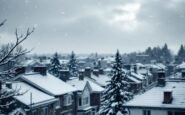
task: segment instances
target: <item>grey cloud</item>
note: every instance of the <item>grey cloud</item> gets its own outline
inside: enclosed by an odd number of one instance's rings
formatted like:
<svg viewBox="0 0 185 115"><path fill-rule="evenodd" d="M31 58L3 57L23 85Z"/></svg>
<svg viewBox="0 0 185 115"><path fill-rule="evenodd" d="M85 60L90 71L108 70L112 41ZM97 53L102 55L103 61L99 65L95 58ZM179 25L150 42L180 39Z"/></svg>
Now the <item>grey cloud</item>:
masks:
<svg viewBox="0 0 185 115"><path fill-rule="evenodd" d="M185 36L184 32L185 28L185 20L184 22L185 14L185 2L182 0L176 1L178 0L149 0L151 1L143 0L124 0L76 0L51 0L0 0L0 20L7 18L8 20L7 24L0 30L12 35L16 27L21 27L24 29L27 27L36 25L37 26L35 33L31 36L32 38L24 43L24 46L29 48L33 47L33 43L37 47L33 52L43 53L59 51L60 52L70 52L71 50L75 50L78 52L87 53L95 51L103 52L108 53L113 53L118 47L122 52L126 52L142 50L149 46L163 45L164 43L168 43L175 50L179 48L179 44L185 42ZM112 17L116 15L121 15L125 13L116 8L119 6L127 4L128 3L140 3L141 7L137 14L136 19L138 25L131 31L127 31L122 28L125 24L121 25L121 23L115 24L109 24L108 22Z"/></svg>

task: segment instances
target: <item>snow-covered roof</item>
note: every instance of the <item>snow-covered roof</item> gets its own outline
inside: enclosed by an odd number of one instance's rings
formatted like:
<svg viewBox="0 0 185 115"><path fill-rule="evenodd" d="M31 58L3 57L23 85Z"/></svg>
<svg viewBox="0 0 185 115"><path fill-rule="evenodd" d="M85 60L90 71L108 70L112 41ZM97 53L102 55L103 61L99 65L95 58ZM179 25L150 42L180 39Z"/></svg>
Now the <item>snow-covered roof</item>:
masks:
<svg viewBox="0 0 185 115"><path fill-rule="evenodd" d="M176 68L181 69L185 69L185 62L180 63L182 64L176 66Z"/></svg>
<svg viewBox="0 0 185 115"><path fill-rule="evenodd" d="M137 95L134 98L134 99L126 103L126 106L131 107L144 107L165 108L181 108L185 109L185 82L167 82L165 87L155 87L148 91L143 94ZM172 90L172 93L173 99L171 104L163 104L163 92L170 89Z"/></svg>
<svg viewBox="0 0 185 115"><path fill-rule="evenodd" d="M136 78L129 76L127 76L127 78L134 82L139 84L140 82L141 84L141 81L136 79Z"/></svg>
<svg viewBox="0 0 185 115"><path fill-rule="evenodd" d="M102 75L96 76L92 74L91 77L95 82L102 86L106 86L109 80L110 82L111 78L111 77L107 75Z"/></svg>
<svg viewBox="0 0 185 115"><path fill-rule="evenodd" d="M150 68L161 69L165 69L167 67L163 64L161 63L157 63L155 64L146 64L146 66Z"/></svg>
<svg viewBox="0 0 185 115"><path fill-rule="evenodd" d="M18 96L14 96L14 98L26 105L30 105L31 104L30 99L31 93L32 95L32 103L39 105L39 104L44 103L50 102L52 101L56 101L56 99L54 97L42 92L35 88L23 82L15 82L12 84L12 88L19 91L19 93L23 93L23 94Z"/></svg>
<svg viewBox="0 0 185 115"><path fill-rule="evenodd" d="M182 73L178 72L177 73L170 75L169 78L182 78Z"/></svg>
<svg viewBox="0 0 185 115"><path fill-rule="evenodd" d="M136 63L136 66L139 67L145 67L145 65L141 63Z"/></svg>
<svg viewBox="0 0 185 115"><path fill-rule="evenodd" d="M145 78L145 76L139 73L137 73L131 72L131 76L132 76L140 80L146 79Z"/></svg>
<svg viewBox="0 0 185 115"><path fill-rule="evenodd" d="M82 79L84 80L80 80L77 78L75 79L73 79L66 82L77 89L77 90L82 91L83 91L85 86L86 86L87 82L88 82L90 86L92 91L95 92L100 92L104 90L104 88L103 88L89 79L87 78Z"/></svg>
<svg viewBox="0 0 185 115"><path fill-rule="evenodd" d="M39 60L31 59L27 60L23 63L23 66L30 66L35 64L39 62Z"/></svg>
<svg viewBox="0 0 185 115"><path fill-rule="evenodd" d="M109 72L111 72L112 68L108 68L104 69L104 71Z"/></svg>
<svg viewBox="0 0 185 115"><path fill-rule="evenodd" d="M44 91L45 91L50 94L55 96L60 95L67 93L73 92L77 90L76 89L70 85L66 83L58 78L57 78L52 75L48 73L46 73L48 74L44 76L40 74L26 74L21 77L24 80L30 83Z"/></svg>
<svg viewBox="0 0 185 115"><path fill-rule="evenodd" d="M59 62L60 60L60 64L65 64L69 63L69 60L65 59L60 59Z"/></svg>
<svg viewBox="0 0 185 115"><path fill-rule="evenodd" d="M143 75L147 74L148 76L152 76L151 72L146 69L138 69L137 71L138 73Z"/></svg>
<svg viewBox="0 0 185 115"><path fill-rule="evenodd" d="M42 60L42 64L46 64L44 65L49 64L51 63L50 59L44 59L46 60Z"/></svg>
<svg viewBox="0 0 185 115"><path fill-rule="evenodd" d="M141 74L145 74L149 71L146 69L138 69L137 72Z"/></svg>
<svg viewBox="0 0 185 115"><path fill-rule="evenodd" d="M108 57L104 58L104 60L110 63L110 62L114 62L115 61L115 57Z"/></svg>
<svg viewBox="0 0 185 115"><path fill-rule="evenodd" d="M156 65L162 69L165 69L167 67L165 65L161 63L157 63Z"/></svg>
<svg viewBox="0 0 185 115"><path fill-rule="evenodd" d="M26 115L26 112L21 108L17 108L10 113L7 115Z"/></svg>

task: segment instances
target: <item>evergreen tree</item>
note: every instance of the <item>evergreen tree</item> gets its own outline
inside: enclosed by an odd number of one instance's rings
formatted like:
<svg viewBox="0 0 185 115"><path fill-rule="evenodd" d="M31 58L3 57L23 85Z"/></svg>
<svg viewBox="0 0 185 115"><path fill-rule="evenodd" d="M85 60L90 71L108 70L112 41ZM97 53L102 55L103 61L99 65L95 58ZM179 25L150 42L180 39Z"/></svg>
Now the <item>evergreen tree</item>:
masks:
<svg viewBox="0 0 185 115"><path fill-rule="evenodd" d="M78 75L78 70L76 58L75 54L72 50L72 52L70 56L69 65L68 63L70 74L72 77L77 77Z"/></svg>
<svg viewBox="0 0 185 115"><path fill-rule="evenodd" d="M49 73L53 74L54 76L58 77L59 73L59 71L61 67L58 55L56 52L51 60L51 64L49 69Z"/></svg>
<svg viewBox="0 0 185 115"><path fill-rule="evenodd" d="M163 62L164 62L168 63L172 61L172 55L169 49L168 48L167 44L166 43L162 49Z"/></svg>
<svg viewBox="0 0 185 115"><path fill-rule="evenodd" d="M111 79L106 87L105 92L104 90L101 102L101 106L100 109L98 113L100 115L123 115L127 114L126 108L123 106L125 102L130 101L128 100L132 99L132 93L128 92L129 84L125 79L126 78L126 74L123 72L122 67L122 63L121 54L120 56L119 52L118 50L115 57L115 61L112 70L113 75Z"/></svg>
<svg viewBox="0 0 185 115"><path fill-rule="evenodd" d="M183 45L181 45L176 58L177 63L182 63L180 62L184 61L185 57L185 50Z"/></svg>

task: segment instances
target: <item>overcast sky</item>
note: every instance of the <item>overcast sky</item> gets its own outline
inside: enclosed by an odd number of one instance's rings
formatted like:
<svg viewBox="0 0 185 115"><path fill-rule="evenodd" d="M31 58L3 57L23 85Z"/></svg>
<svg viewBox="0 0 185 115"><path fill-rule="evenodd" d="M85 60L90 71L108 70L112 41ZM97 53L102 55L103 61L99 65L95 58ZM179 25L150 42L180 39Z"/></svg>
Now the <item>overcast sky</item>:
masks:
<svg viewBox="0 0 185 115"><path fill-rule="evenodd" d="M89 53L93 52L104 53L114 53L118 48L122 53L136 51L141 51L150 46L162 46L166 42L173 51L178 51L180 44L184 44L185 40L185 0L0 0L0 20L7 19L6 25L0 28L0 43L4 43L9 42L15 39L14 33L16 26L20 31L24 31L28 27L34 27L37 29L23 45L25 48L35 48L32 53L53 53L57 51L61 53L68 53L73 50L77 53Z"/></svg>

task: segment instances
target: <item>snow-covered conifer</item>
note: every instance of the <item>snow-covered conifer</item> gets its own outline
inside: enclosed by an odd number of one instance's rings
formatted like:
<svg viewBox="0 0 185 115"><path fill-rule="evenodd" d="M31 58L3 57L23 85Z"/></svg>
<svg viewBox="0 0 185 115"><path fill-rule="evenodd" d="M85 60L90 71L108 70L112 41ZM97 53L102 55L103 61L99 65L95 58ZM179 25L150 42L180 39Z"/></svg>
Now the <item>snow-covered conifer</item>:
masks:
<svg viewBox="0 0 185 115"><path fill-rule="evenodd" d="M70 73L70 76L75 77L79 76L78 75L78 67L76 57L74 52L72 50L71 56L70 54L70 59L68 65Z"/></svg>
<svg viewBox="0 0 185 115"><path fill-rule="evenodd" d="M111 79L106 87L105 91L103 93L101 101L101 105L100 109L98 113L98 115L125 115L127 112L125 107L123 106L125 102L130 101L128 100L132 99L132 93L128 92L129 84L126 80L125 81L126 75L123 71L122 66L122 59L120 54L118 50L115 57L115 61L112 70L113 75Z"/></svg>
<svg viewBox="0 0 185 115"><path fill-rule="evenodd" d="M58 53L55 53L52 59L51 60L51 64L49 69L49 73L53 74L54 76L58 77L59 73L59 71L61 67L58 55Z"/></svg>

